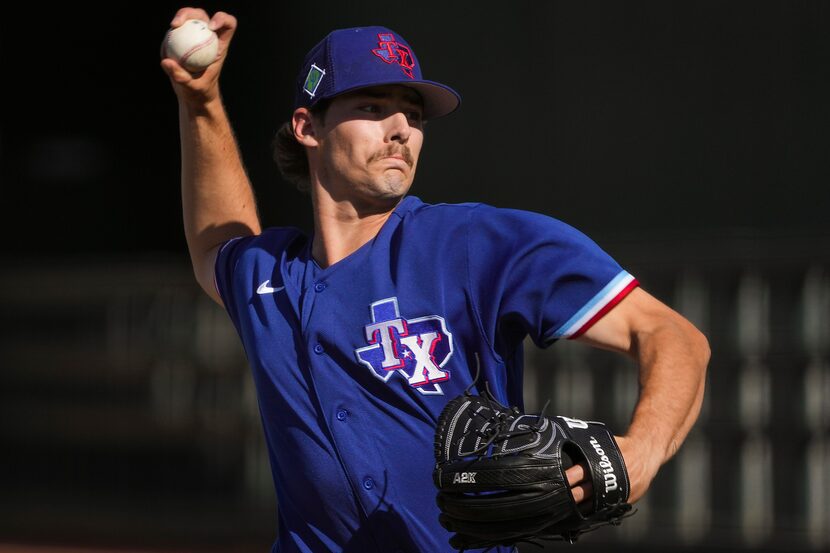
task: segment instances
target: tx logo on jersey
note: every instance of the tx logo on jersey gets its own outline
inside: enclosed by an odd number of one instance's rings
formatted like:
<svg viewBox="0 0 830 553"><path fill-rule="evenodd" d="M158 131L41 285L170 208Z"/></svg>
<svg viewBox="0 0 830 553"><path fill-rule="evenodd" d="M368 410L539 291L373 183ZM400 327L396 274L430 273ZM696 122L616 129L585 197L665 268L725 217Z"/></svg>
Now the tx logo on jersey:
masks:
<svg viewBox="0 0 830 553"><path fill-rule="evenodd" d="M401 67L402 71L410 78L414 78L413 69L415 65L414 59L408 46L398 43L392 33L378 33L378 40L379 48L371 50L373 53L387 63L398 63Z"/></svg>
<svg viewBox="0 0 830 553"><path fill-rule="evenodd" d="M450 374L442 369L453 353L452 335L447 329L443 318L435 315L409 319L401 318L399 311L397 297L377 301L371 304L370 308L372 323L364 327L366 340L371 345L354 350L357 360L371 370L373 375L385 382L396 372L407 380L409 384L423 394L443 394L439 382L449 380Z"/></svg>

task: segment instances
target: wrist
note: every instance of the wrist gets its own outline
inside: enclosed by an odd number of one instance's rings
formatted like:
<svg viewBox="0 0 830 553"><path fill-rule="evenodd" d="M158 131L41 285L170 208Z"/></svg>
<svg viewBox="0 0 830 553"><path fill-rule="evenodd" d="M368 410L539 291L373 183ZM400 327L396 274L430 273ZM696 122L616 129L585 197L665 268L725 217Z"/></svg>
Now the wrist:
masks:
<svg viewBox="0 0 830 553"><path fill-rule="evenodd" d="M653 447L649 439L642 440L635 436L616 436L616 441L624 460L626 472L628 476L630 487L628 502L633 503L639 500L646 492L662 464L661 455Z"/></svg>
<svg viewBox="0 0 830 553"><path fill-rule="evenodd" d="M185 97L179 96L178 101L179 110L182 115L188 118L195 118L216 116L224 112L221 100L221 96L217 93L215 94L206 94L190 95Z"/></svg>
<svg viewBox="0 0 830 553"><path fill-rule="evenodd" d="M633 432L630 430L623 436L617 439L622 450L625 443L625 449L629 451L636 451L641 464L645 467L647 472L655 473L668 459L666 455L666 449L658 439L652 434L647 432Z"/></svg>

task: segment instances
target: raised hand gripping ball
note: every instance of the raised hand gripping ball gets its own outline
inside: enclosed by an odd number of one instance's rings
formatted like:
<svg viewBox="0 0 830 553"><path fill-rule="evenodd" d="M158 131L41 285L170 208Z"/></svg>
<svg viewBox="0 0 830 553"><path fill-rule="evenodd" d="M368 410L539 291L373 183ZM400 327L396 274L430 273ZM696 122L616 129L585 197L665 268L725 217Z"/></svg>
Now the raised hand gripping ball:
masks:
<svg viewBox="0 0 830 553"><path fill-rule="evenodd" d="M207 21L193 19L185 21L180 27L169 29L162 45L162 57L168 57L174 59L191 73L198 73L202 71L217 59L218 51L218 38L215 32L209 29Z"/></svg>

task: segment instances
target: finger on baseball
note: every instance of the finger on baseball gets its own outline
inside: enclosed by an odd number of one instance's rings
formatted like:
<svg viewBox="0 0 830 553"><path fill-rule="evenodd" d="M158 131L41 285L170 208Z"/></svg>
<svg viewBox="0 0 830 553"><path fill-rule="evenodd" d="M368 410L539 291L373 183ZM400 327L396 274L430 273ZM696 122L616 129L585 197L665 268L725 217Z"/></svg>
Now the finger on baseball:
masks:
<svg viewBox="0 0 830 553"><path fill-rule="evenodd" d="M237 26L237 20L233 15L220 11L215 13L209 22L209 28L217 33L221 37L225 34L232 35Z"/></svg>
<svg viewBox="0 0 830 553"><path fill-rule="evenodd" d="M192 75L173 59L169 58L164 58L161 62L162 69L167 73L169 77L179 84L183 84L188 82L193 79Z"/></svg>
<svg viewBox="0 0 830 553"><path fill-rule="evenodd" d="M170 23L170 27L175 28L181 26L186 21L192 19L198 19L206 21L210 21L210 18L205 10L198 8L186 7L178 10L174 17Z"/></svg>
<svg viewBox="0 0 830 553"><path fill-rule="evenodd" d="M572 466L565 471L566 477L569 485L573 486L583 481L588 477L588 473L587 468L584 464L580 463Z"/></svg>
<svg viewBox="0 0 830 553"><path fill-rule="evenodd" d="M576 503L580 503L590 498L592 494L592 485L589 481L579 485L571 488L571 492L574 500Z"/></svg>

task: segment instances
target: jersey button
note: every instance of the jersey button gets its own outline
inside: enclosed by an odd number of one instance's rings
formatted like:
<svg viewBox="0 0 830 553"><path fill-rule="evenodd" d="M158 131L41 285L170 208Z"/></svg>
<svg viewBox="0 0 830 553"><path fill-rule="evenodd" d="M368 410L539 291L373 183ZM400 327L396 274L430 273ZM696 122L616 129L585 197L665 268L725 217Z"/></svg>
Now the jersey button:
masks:
<svg viewBox="0 0 830 553"><path fill-rule="evenodd" d="M366 478L365 478L363 482L363 486L366 490L370 490L373 489L375 484L372 478L368 477Z"/></svg>
<svg viewBox="0 0 830 553"><path fill-rule="evenodd" d="M321 354L325 351L322 345L318 344L317 344L313 347L313 351L317 354Z"/></svg>
<svg viewBox="0 0 830 553"><path fill-rule="evenodd" d="M322 282L317 282L314 287L315 291L319 293L325 290L327 286L326 284Z"/></svg>
<svg viewBox="0 0 830 553"><path fill-rule="evenodd" d="M340 409L336 414L336 418L340 421L342 421L346 419L348 415L348 411Z"/></svg>

